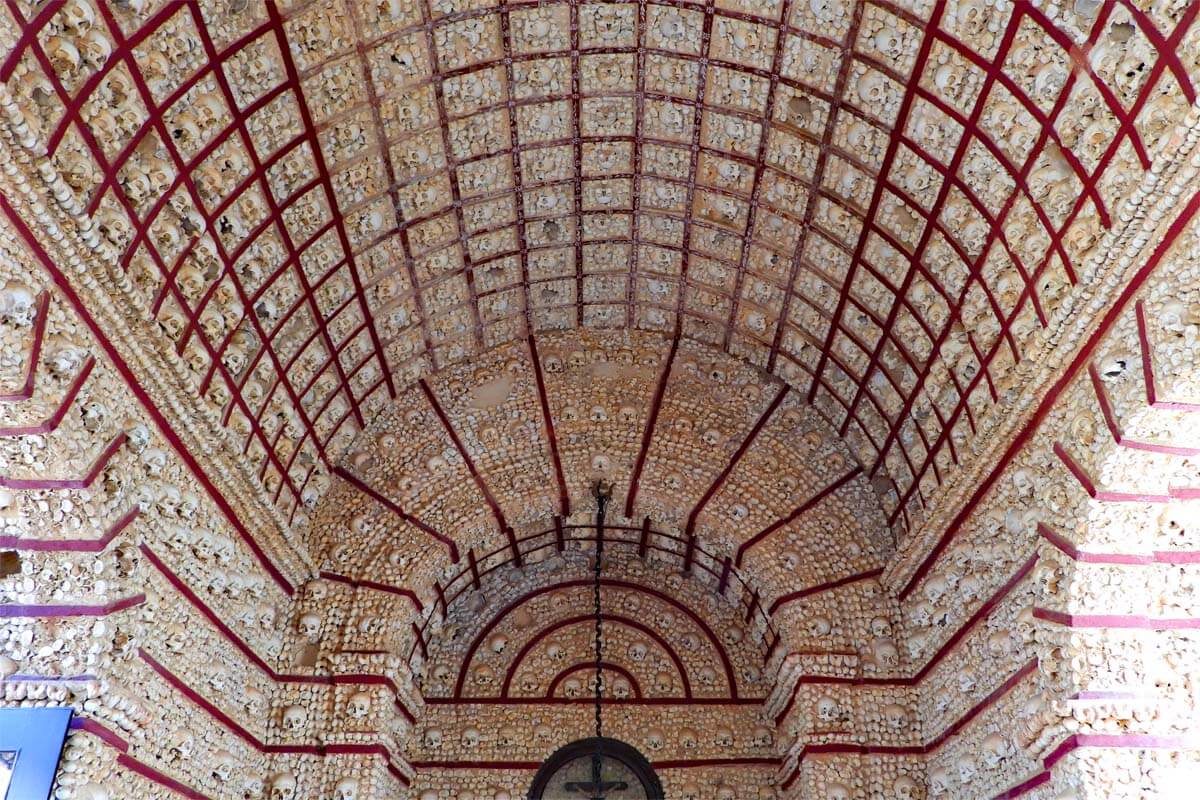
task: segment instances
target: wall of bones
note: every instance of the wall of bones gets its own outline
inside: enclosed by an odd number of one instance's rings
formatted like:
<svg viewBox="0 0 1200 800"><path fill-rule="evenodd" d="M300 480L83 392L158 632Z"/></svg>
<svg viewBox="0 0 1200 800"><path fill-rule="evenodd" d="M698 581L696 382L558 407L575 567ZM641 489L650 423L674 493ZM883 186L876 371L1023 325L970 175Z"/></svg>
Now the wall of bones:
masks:
<svg viewBox="0 0 1200 800"><path fill-rule="evenodd" d="M593 485L612 486L602 565L604 727L648 756L672 799L1177 798L1200 777L1195 668L1200 661L1200 109L1200 4L1179 1L775 0L473 2L469 0L5 0L0 18L0 705L71 706L76 712L53 795L59 800L136 798L501 800L522 797L543 759L591 730Z"/></svg>

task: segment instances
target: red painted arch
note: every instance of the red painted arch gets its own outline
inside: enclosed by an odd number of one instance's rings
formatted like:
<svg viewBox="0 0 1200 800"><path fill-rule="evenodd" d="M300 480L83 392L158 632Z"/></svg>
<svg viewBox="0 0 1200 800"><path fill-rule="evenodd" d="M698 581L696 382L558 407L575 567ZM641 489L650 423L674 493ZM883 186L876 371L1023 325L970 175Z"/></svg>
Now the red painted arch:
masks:
<svg viewBox="0 0 1200 800"><path fill-rule="evenodd" d="M649 637L665 651L674 664L682 682L685 699L690 699L692 695L690 681L688 677L686 667L676 651L660 634L640 621L616 615L602 614L602 618L607 622L623 625L634 629ZM513 679L518 668L530 651L541 641L554 632L573 625L592 622L595 617L585 614L561 620L538 632L518 653L510 664L501 688L501 697L507 697ZM466 668L471 662L468 658L460 666L459 682L456 688L456 695L461 696L460 689Z"/></svg>
<svg viewBox="0 0 1200 800"><path fill-rule="evenodd" d="M628 581L610 578L601 578L601 584L640 592L661 600L681 611L693 621L705 634L715 647L722 663L732 698L737 699L737 684L732 664L722 643L705 621L696 614L693 610L661 591ZM466 667L472 662L475 652L486 637L503 618L520 606L538 596L560 589L591 585L591 579L575 579L545 586L522 595L500 611L477 635L468 649L461 665L454 693L455 697L461 697L466 675Z"/></svg>
<svg viewBox="0 0 1200 800"><path fill-rule="evenodd" d="M614 672L626 678L631 686L634 699L642 699L643 695L640 685L635 676L627 669L617 664L602 660L600 663L602 670ZM585 670L594 670L596 664L588 662L580 662L559 672L551 682L546 693L547 698L555 698L555 691L560 683L567 677L573 673Z"/></svg>

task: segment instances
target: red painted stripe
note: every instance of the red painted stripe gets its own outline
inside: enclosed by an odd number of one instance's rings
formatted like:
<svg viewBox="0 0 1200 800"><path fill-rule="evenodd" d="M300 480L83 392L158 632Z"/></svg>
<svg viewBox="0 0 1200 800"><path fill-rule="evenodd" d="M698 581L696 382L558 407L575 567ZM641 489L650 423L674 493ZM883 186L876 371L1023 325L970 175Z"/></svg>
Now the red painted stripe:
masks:
<svg viewBox="0 0 1200 800"><path fill-rule="evenodd" d="M363 493L368 495L404 521L421 530L446 546L452 562L457 563L459 559L459 553L456 543L451 539L417 518L407 513L400 505L381 494L345 468L339 465L334 467L333 472Z"/></svg>
<svg viewBox="0 0 1200 800"><path fill-rule="evenodd" d="M783 595L772 602L768 612L772 616L782 606L796 600L839 588L855 582L877 578L882 574L884 568L880 567L872 570L847 576L840 579L809 587Z"/></svg>
<svg viewBox="0 0 1200 800"><path fill-rule="evenodd" d="M368 673L342 675L286 674L276 672L265 660L261 658L247 642L236 634L209 606L144 543L139 547L146 560L158 570L174 589L211 623L218 634L230 643L263 673L273 681L287 683L308 683L315 684L356 683L381 684L387 686L397 697L396 705L410 723L415 723L415 716L399 699L399 689L393 681L385 676Z"/></svg>
<svg viewBox="0 0 1200 800"><path fill-rule="evenodd" d="M702 496L690 513L687 520L685 531L690 541L693 534L697 518L710 500L719 490L787 395L791 387L785 383L779 390L767 408L759 417L749 432L724 468Z"/></svg>
<svg viewBox="0 0 1200 800"><path fill-rule="evenodd" d="M73 715L68 726L73 730L81 730L96 736L112 747L122 752L127 752L129 748L128 742L116 733L94 719L77 715Z"/></svg>
<svg viewBox="0 0 1200 800"><path fill-rule="evenodd" d="M1090 747L1119 749L1158 749L1191 750L1200 748L1200 740L1193 736L1158 736L1139 734L1099 734L1081 735L1077 734L1069 737L1061 743L1043 761L1044 769L1036 775L1012 788L995 796L995 800L1011 800L1029 793L1034 789L1050 781L1052 767L1072 752L1078 749Z"/></svg>
<svg viewBox="0 0 1200 800"><path fill-rule="evenodd" d="M558 673L552 680L543 698L528 698L542 700L555 699L555 691L560 683L571 674L582 671L595 671L596 664L589 662L581 662L566 668ZM644 695L635 676L627 669L617 664L605 661L601 661L602 672L606 670L621 675L630 683L634 699L640 700ZM594 702L594 698L577 698L586 702Z"/></svg>
<svg viewBox="0 0 1200 800"><path fill-rule="evenodd" d="M673 663L680 677L685 699L692 698L692 690L686 667L676 650L663 636L647 625L635 619L603 612L600 617L607 623L626 626L639 631L644 635L650 638L664 650ZM516 673L526 657L535 646L554 632L570 626L588 623L595 618L591 615L579 615L560 620L541 630L522 647L508 667L501 689L501 697L507 697ZM464 660L461 677L471 662Z"/></svg>
<svg viewBox="0 0 1200 800"><path fill-rule="evenodd" d="M634 516L633 510L639 486L640 479L650 447L657 421L662 405L667 384L678 348L680 336L678 330L672 340L668 355L664 363L657 387L651 405L638 456L635 462L626 498L625 516L630 518ZM681 286L680 291L681 297L683 293Z"/></svg>
<svg viewBox="0 0 1200 800"><path fill-rule="evenodd" d="M455 447L485 500L502 531L509 527L502 510L483 477L477 468L450 421L445 411L440 404L435 394L423 378L418 383L427 401L439 419L445 431Z"/></svg>
<svg viewBox="0 0 1200 800"><path fill-rule="evenodd" d="M33 552L101 552L140 515L140 507L135 505L114 523L100 539L30 539L13 536L0 536L0 547Z"/></svg>
<svg viewBox="0 0 1200 800"><path fill-rule="evenodd" d="M571 516L570 502L555 431L554 423L550 410L541 362L537 349L535 337L531 334L527 340L540 404L546 433L559 490L560 512L563 517Z"/></svg>
<svg viewBox="0 0 1200 800"><path fill-rule="evenodd" d="M147 599L143 593L101 605L67 604L33 605L13 604L0 605L0 618L24 618L103 617L141 605Z"/></svg>
<svg viewBox="0 0 1200 800"><path fill-rule="evenodd" d="M803 746L789 776L783 783L783 789L788 789L800 774L800 768L804 760L810 755L837 753L865 755L926 755L937 750L953 736L959 733L982 713L995 704L1026 678L1037 671L1037 659L1029 662L982 699L930 741L920 745L902 746L878 746L836 742Z"/></svg>
<svg viewBox="0 0 1200 800"><path fill-rule="evenodd" d="M1200 488L1188 487L1169 487L1166 494L1157 494L1130 492L1121 492L1098 489L1088 473L1066 450L1060 443L1056 442L1053 451L1077 480L1088 495L1101 502L1118 503L1142 503L1161 504L1184 499L1189 499L1200 493Z"/></svg>
<svg viewBox="0 0 1200 800"><path fill-rule="evenodd" d="M594 705L594 698L590 697L576 699L561 697L432 697L425 698L426 705L576 705ZM740 706L757 706L767 701L764 697L745 698L710 698L702 697L680 698L642 698L619 700L612 698L602 698L602 704L610 705L661 706L685 705Z"/></svg>
<svg viewBox="0 0 1200 800"><path fill-rule="evenodd" d="M1200 551L1155 551L1146 554L1097 552L1083 551L1063 536L1039 521L1037 529L1040 536L1060 551L1075 561L1083 563L1130 565L1152 565L1156 564L1175 565L1195 564L1200 563Z"/></svg>
<svg viewBox="0 0 1200 800"><path fill-rule="evenodd" d="M29 400L32 396L48 319L49 291L42 291L38 297L32 334L33 336L25 372L25 377L20 387L14 391L4 393L0 393L0 402L20 402Z"/></svg>
<svg viewBox="0 0 1200 800"><path fill-rule="evenodd" d="M381 744L349 743L336 743L317 745L283 744L265 744L216 705L198 693L171 671L143 650L139 649L139 655L150 668L172 687L228 730L260 753L271 754L300 754L321 757L331 754L375 755L381 757L389 769L406 786L410 785L408 779L394 762L388 748Z"/></svg>
<svg viewBox="0 0 1200 800"><path fill-rule="evenodd" d="M746 552L776 531L793 522L805 513L819 504L835 492L847 484L861 473L861 466L857 466L807 500L786 517L779 520L741 544L736 552L735 565L740 568Z"/></svg>
<svg viewBox="0 0 1200 800"><path fill-rule="evenodd" d="M732 698L737 698L736 682L732 665L721 641L703 619L692 609L670 596L656 589L620 579L602 578L602 585L618 587L647 594L672 606L686 615L698 626L713 645L722 661ZM507 615L520 606L538 596L561 589L592 585L590 578L561 582L536 589L516 599L498 612L475 637L462 660L454 694L460 697L465 683L467 667L472 663L475 653L489 634Z"/></svg>
<svg viewBox="0 0 1200 800"><path fill-rule="evenodd" d="M1200 412L1200 404L1196 403L1167 400L1160 399L1157 395L1155 373L1153 365L1153 346L1149 336L1143 304L1140 300L1135 304L1137 328L1142 354L1143 374L1148 402L1152 407L1157 408L1189 412Z"/></svg>
<svg viewBox="0 0 1200 800"><path fill-rule="evenodd" d="M134 397L148 413L159 431L183 460L210 498L251 549L259 562L286 594L291 595L295 589L269 559L218 489L205 474L161 412L138 382L131 368L120 356L115 347L93 318L67 280L65 275L55 264L26 223L16 212L6 197L0 195L0 208L33 254L50 275L64 296L87 326L125 382Z"/></svg>
<svg viewBox="0 0 1200 800"><path fill-rule="evenodd" d="M450 761L413 761L412 766L417 769L442 770L465 769L496 770L539 770L543 762L537 761L515 761L497 760L493 761L473 760L452 760ZM667 760L652 762L652 766L656 769L700 768L722 766L736 767L777 766L781 763L780 759L769 757L744 757L742 758L714 759Z"/></svg>
<svg viewBox="0 0 1200 800"><path fill-rule="evenodd" d="M975 490L947 526L940 539L936 542L900 591L898 597L902 601L910 594L931 569L981 501L990 491L1008 466L1030 441L1052 409L1056 401L1071 383L1081 367L1089 360L1101 341L1130 300L1153 272L1200 207L1200 192L1190 198L1146 261L1102 318L1094 331L1043 397L1031 419L1012 440L992 469L979 483Z"/></svg>
<svg viewBox="0 0 1200 800"><path fill-rule="evenodd" d="M23 436L52 433L58 428L67 412L73 404L78 394L94 367L94 358L88 357L80 371L72 381L58 406L45 421L37 424L4 428L0 428L0 437Z"/></svg>
<svg viewBox="0 0 1200 800"><path fill-rule="evenodd" d="M1200 629L1200 618L1161 618L1142 615L1116 614L1075 614L1054 610L1035 607L1032 612L1036 618L1074 629L1095 628L1106 628L1148 630L1189 630Z"/></svg>
<svg viewBox="0 0 1200 800"><path fill-rule="evenodd" d="M416 593L409 589L390 585L370 580L361 580L353 579L343 575L323 570L319 573L321 578L349 585L354 588L364 588L382 592L400 595L408 598L418 613L423 612L424 607Z"/></svg>
<svg viewBox="0 0 1200 800"><path fill-rule="evenodd" d="M1032 572L1038 560L1036 552L1024 563L1022 567L969 618L939 649L922 668L911 677L899 678L835 678L819 675L803 675L797 679L788 702L775 718L776 725L780 724L791 711L798 698L800 686L807 684L822 684L827 683L861 685L894 686L918 686L937 665L955 649L960 642L1006 598L1008 594Z"/></svg>
<svg viewBox="0 0 1200 800"><path fill-rule="evenodd" d="M112 441L101 451L86 474L82 478L72 479L55 479L35 478L25 479L0 476L0 487L19 490L49 490L86 489L93 483L116 453L125 443L127 435L123 432L116 435Z"/></svg>

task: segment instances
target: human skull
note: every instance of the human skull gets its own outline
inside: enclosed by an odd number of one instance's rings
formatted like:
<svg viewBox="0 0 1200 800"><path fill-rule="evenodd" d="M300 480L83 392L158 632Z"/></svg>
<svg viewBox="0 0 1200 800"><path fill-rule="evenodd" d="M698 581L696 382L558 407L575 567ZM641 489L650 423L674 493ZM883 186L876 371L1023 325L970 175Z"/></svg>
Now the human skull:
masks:
<svg viewBox="0 0 1200 800"><path fill-rule="evenodd" d="M501 746L508 747L514 747L518 743L519 737L516 728L510 725L505 725L500 728L498 732L498 741Z"/></svg>
<svg viewBox="0 0 1200 800"><path fill-rule="evenodd" d="M354 778L344 778L335 785L335 800L357 800L359 789L359 781Z"/></svg>
<svg viewBox="0 0 1200 800"><path fill-rule="evenodd" d="M832 629L832 625L830 619L826 616L822 615L818 615L811 618L808 622L808 629L811 636L819 638L829 635Z"/></svg>
<svg viewBox="0 0 1200 800"><path fill-rule="evenodd" d="M443 735L441 729L429 729L425 732L424 741L426 746L433 749L437 749L441 748L443 741Z"/></svg>
<svg viewBox="0 0 1200 800"><path fill-rule="evenodd" d="M902 775L895 780L892 787L894 795L898 800L918 800L919 785L910 777L906 775Z"/></svg>
<svg viewBox="0 0 1200 800"><path fill-rule="evenodd" d="M752 744L757 748L765 748L771 746L773 740L773 736L771 730L765 726L757 726L753 732Z"/></svg>
<svg viewBox="0 0 1200 800"><path fill-rule="evenodd" d="M835 782L828 785L825 793L828 800L848 800L851 796L850 790L846 785L839 782Z"/></svg>
<svg viewBox="0 0 1200 800"><path fill-rule="evenodd" d="M351 718L358 720L364 719L370 714L372 702L371 696L368 692L362 691L352 693L347 702L347 711Z"/></svg>
<svg viewBox="0 0 1200 800"><path fill-rule="evenodd" d="M275 775L271 780L270 787L270 800L292 800L295 796L297 788L297 782L294 776L287 773Z"/></svg>
<svg viewBox="0 0 1200 800"><path fill-rule="evenodd" d="M647 655L647 646L642 642L634 642L629 647L628 653L631 659L636 662L640 662L644 661Z"/></svg>
<svg viewBox="0 0 1200 800"><path fill-rule="evenodd" d="M462 737L462 741L465 746L470 749L477 747L480 743L481 735L478 729L473 727L469 727L463 731Z"/></svg>
<svg viewBox="0 0 1200 800"><path fill-rule="evenodd" d="M657 729L650 729L646 735L646 747L652 751L659 751L664 745L664 736L661 730Z"/></svg>
<svg viewBox="0 0 1200 800"><path fill-rule="evenodd" d="M282 714L282 719L285 729L292 731L297 731L304 727L307 721L307 711L302 707L298 705L289 705L284 708Z"/></svg>
<svg viewBox="0 0 1200 800"><path fill-rule="evenodd" d="M827 723L835 722L841 719L841 708L835 699L827 694L818 699L817 706L817 713L820 720Z"/></svg>
<svg viewBox="0 0 1200 800"><path fill-rule="evenodd" d="M904 707L898 704L893 703L886 705L883 709L883 716L890 728L895 731L901 731L908 725L908 712Z"/></svg>
<svg viewBox="0 0 1200 800"><path fill-rule="evenodd" d="M896 668L899 664L899 653L895 644L889 639L880 638L873 641L872 648L872 655L876 665L878 668L889 669Z"/></svg>
<svg viewBox="0 0 1200 800"><path fill-rule="evenodd" d="M17 327L27 327L31 325L36 315L36 301L32 290L26 285L13 281L8 281L0 289L0 320L11 324Z"/></svg>
<svg viewBox="0 0 1200 800"><path fill-rule="evenodd" d="M319 637L320 633L321 619L316 613L309 612L300 616L298 623L298 632L306 639L310 641L316 641Z"/></svg>

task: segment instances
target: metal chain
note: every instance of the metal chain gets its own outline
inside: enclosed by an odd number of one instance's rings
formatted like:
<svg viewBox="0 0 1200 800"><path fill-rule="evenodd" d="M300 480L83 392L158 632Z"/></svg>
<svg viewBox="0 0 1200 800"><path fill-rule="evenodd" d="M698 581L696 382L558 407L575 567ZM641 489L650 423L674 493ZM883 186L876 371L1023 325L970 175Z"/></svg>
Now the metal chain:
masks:
<svg viewBox="0 0 1200 800"><path fill-rule="evenodd" d="M602 653L601 567L604 542L604 525L606 508L609 498L607 487L602 483L598 483L596 488L597 506L597 521L596 525L597 535L596 554L593 572L593 594L595 634L594 639L595 661L594 693L595 703L595 734L598 739L602 736L602 715L601 711L602 699L601 691Z"/></svg>
<svg viewBox="0 0 1200 800"><path fill-rule="evenodd" d="M594 800L603 800L604 795L602 778L603 744L601 678L602 666L601 565L603 553L605 512L612 490L602 481L598 481L594 489L597 503L596 534L596 550L593 571L593 591L595 668L594 685L594 709L596 746L592 758L592 787Z"/></svg>

